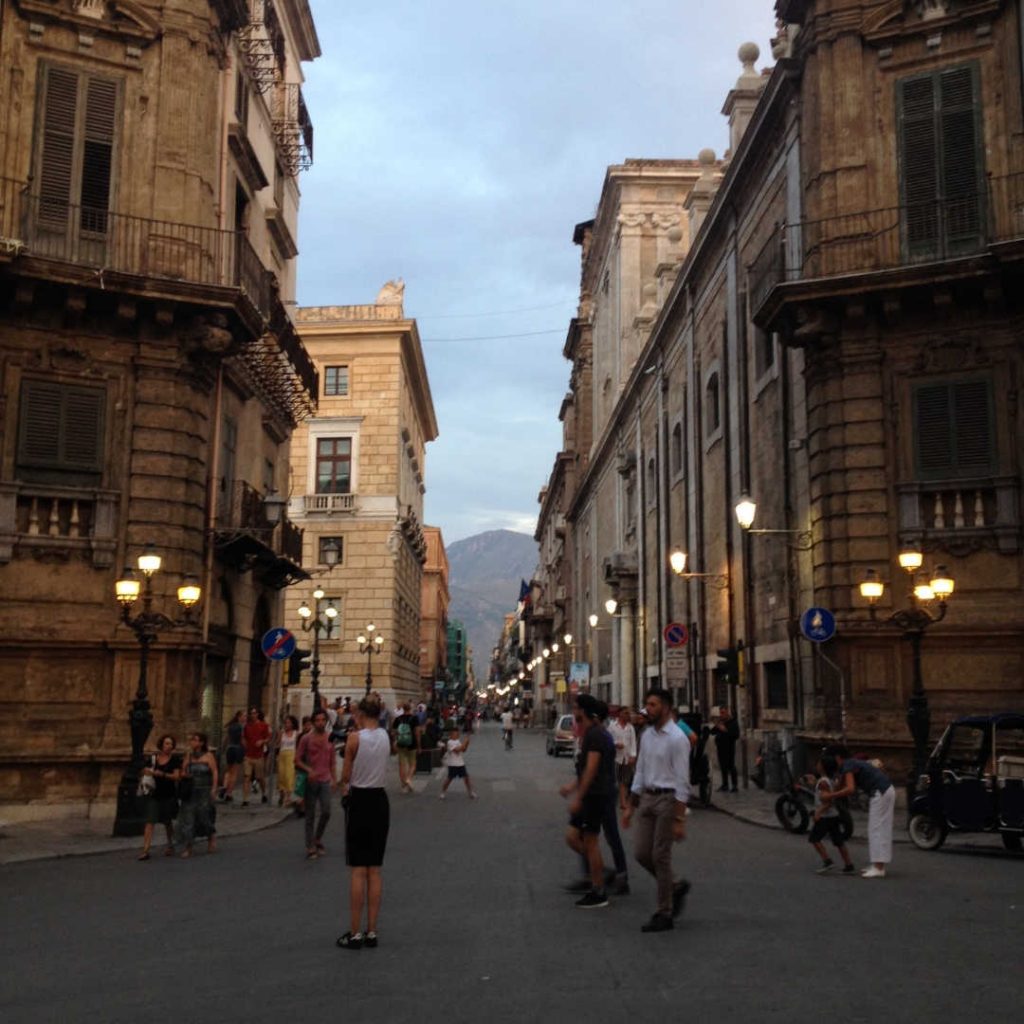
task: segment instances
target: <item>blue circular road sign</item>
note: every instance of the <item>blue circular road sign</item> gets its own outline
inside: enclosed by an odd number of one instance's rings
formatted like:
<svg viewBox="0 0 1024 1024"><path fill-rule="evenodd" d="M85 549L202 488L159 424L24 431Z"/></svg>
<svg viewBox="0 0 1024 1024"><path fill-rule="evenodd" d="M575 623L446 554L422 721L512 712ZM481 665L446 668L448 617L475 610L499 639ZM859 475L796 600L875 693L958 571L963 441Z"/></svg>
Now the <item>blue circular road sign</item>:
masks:
<svg viewBox="0 0 1024 1024"><path fill-rule="evenodd" d="M268 631L261 640L261 647L264 654L269 660L284 660L290 657L296 648L296 639L293 633L284 628L275 628Z"/></svg>
<svg viewBox="0 0 1024 1024"><path fill-rule="evenodd" d="M836 634L836 621L834 616L829 610L818 607L811 607L804 612L800 620L801 633L809 640L816 643L826 642Z"/></svg>

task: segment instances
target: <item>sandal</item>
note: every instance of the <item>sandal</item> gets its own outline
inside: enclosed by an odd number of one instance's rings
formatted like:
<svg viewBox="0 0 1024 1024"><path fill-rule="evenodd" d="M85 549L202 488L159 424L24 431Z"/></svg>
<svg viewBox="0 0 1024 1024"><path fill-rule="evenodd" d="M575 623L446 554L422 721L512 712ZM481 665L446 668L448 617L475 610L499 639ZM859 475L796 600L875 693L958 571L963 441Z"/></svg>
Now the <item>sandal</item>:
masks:
<svg viewBox="0 0 1024 1024"><path fill-rule="evenodd" d="M164 856L169 857L174 856L175 851L173 845L169 845L165 847Z"/></svg>
<svg viewBox="0 0 1024 1024"><path fill-rule="evenodd" d="M307 850L306 857L307 860L317 860L319 855L316 849Z"/></svg>
<svg viewBox="0 0 1024 1024"><path fill-rule="evenodd" d="M144 861L149 860L151 855L148 851L141 853L137 858L138 861Z"/></svg>
<svg viewBox="0 0 1024 1024"><path fill-rule="evenodd" d="M336 945L341 948L357 950L361 948L363 944L363 938L360 932L354 935L350 932L347 932L336 940Z"/></svg>
<svg viewBox="0 0 1024 1024"><path fill-rule="evenodd" d="M185 849L180 855L180 859L187 859L192 857L192 849Z"/></svg>
<svg viewBox="0 0 1024 1024"><path fill-rule="evenodd" d="M318 841L316 843L316 848L317 852L321 855L326 854L326 850L325 846L322 842Z"/></svg>

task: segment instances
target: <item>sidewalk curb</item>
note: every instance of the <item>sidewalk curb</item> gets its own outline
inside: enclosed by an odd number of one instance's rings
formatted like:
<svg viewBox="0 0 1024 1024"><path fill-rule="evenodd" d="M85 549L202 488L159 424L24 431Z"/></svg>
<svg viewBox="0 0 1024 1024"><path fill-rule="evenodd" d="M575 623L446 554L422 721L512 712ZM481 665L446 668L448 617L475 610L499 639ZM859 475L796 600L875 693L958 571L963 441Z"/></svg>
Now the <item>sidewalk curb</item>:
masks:
<svg viewBox="0 0 1024 1024"><path fill-rule="evenodd" d="M67 848L55 849L47 847L44 839L36 851L22 851L5 857L2 841L11 837L4 834L4 830L0 828L0 868L21 864L49 860L55 860L77 857L97 856L128 852L136 849L140 837L110 837L86 841L78 848L71 846ZM294 816L293 809L271 810L248 822L238 822L238 828L230 831L218 831L218 840L229 840L278 826Z"/></svg>

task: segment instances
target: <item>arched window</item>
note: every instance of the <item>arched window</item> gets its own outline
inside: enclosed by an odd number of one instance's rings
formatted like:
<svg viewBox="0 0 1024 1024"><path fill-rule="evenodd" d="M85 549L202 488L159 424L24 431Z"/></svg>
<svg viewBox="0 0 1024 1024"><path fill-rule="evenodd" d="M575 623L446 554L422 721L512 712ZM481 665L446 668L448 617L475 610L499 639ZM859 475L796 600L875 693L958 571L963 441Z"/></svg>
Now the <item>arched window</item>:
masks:
<svg viewBox="0 0 1024 1024"><path fill-rule="evenodd" d="M706 433L710 435L718 431L721 425L720 399L719 376L715 371L709 377L706 385L705 406L705 413Z"/></svg>
<svg viewBox="0 0 1024 1024"><path fill-rule="evenodd" d="M682 424L677 422L674 426L672 431L670 447L670 462L671 472L673 477L681 475L683 466L682 429Z"/></svg>

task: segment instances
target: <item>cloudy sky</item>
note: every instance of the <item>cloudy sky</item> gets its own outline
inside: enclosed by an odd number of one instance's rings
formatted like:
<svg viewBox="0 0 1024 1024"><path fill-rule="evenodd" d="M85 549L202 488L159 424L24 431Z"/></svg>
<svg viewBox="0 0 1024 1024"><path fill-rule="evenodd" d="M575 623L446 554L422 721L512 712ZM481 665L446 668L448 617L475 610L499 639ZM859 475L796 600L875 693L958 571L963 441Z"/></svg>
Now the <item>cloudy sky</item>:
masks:
<svg viewBox="0 0 1024 1024"><path fill-rule="evenodd" d="M405 312L419 323L441 433L427 453L427 521L442 527L447 544L486 529L534 530L537 499L561 442L558 408L567 387L569 367L560 354L579 291L579 249L571 243L574 224L593 217L606 166L629 157L693 157L707 145L721 155L728 138L721 104L741 71L735 50L749 38L769 61L774 0L718 0L711 9L691 0L517 0L503 3L460 0L311 0L324 56L306 68L305 96L316 128L314 167L302 177L299 300L302 305L371 303L385 280L401 276L406 281Z"/></svg>

